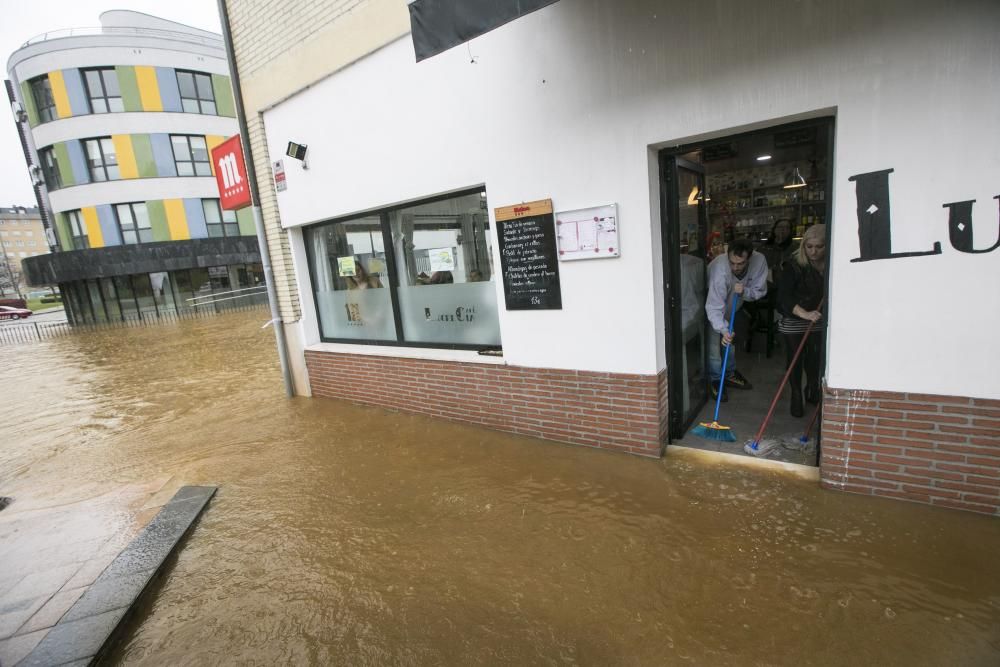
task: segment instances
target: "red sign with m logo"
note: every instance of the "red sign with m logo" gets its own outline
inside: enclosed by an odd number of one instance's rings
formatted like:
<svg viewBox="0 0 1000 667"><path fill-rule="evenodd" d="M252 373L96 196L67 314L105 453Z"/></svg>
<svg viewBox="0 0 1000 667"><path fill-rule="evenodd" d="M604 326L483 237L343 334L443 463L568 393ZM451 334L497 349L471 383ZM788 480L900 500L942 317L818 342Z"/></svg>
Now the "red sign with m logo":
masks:
<svg viewBox="0 0 1000 667"><path fill-rule="evenodd" d="M248 206L252 203L250 189L245 165L240 136L236 134L217 146L212 151L212 162L220 197L221 208L227 210L237 210Z"/></svg>

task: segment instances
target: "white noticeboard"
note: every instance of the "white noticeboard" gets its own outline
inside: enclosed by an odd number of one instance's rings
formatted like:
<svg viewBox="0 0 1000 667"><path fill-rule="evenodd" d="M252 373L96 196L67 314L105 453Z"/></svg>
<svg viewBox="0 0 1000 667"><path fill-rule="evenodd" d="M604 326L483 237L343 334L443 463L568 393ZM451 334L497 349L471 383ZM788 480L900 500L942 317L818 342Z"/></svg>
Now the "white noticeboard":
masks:
<svg viewBox="0 0 1000 667"><path fill-rule="evenodd" d="M560 212L555 213L559 259L564 261L586 259L611 258L620 256L617 204Z"/></svg>

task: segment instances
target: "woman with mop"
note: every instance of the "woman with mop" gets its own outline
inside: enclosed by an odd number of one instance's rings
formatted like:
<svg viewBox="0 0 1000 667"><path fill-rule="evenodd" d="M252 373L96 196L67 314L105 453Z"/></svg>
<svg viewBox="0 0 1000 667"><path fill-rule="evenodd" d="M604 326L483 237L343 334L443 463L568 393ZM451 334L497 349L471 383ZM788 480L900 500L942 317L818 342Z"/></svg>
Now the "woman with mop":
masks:
<svg viewBox="0 0 1000 667"><path fill-rule="evenodd" d="M802 417L804 413L803 399L802 372L804 367L806 379L804 399L813 405L820 401L820 385L825 363L825 320L823 312L825 308L826 260L826 227L821 223L807 228L793 257L785 263L778 282L778 307L783 316L778 326L779 333L783 334L787 359L786 369L794 363L789 380L791 392L790 412L793 417ZM795 354L811 322L812 326L801 355L795 360Z"/></svg>

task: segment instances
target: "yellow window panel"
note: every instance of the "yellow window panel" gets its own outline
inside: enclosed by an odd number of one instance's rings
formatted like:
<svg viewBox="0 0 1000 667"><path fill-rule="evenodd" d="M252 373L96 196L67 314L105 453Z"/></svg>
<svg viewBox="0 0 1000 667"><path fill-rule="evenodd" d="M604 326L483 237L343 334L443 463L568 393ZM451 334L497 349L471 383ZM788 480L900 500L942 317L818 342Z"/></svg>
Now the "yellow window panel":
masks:
<svg viewBox="0 0 1000 667"><path fill-rule="evenodd" d="M90 247L93 248L104 247L105 244L96 208L92 207L84 207L81 210L85 225Z"/></svg>
<svg viewBox="0 0 1000 667"><path fill-rule="evenodd" d="M130 135L112 135L112 141L116 152L121 178L126 179L138 178L138 168L133 149Z"/></svg>
<svg viewBox="0 0 1000 667"><path fill-rule="evenodd" d="M190 239L190 233L185 213L184 202L182 199L170 199L163 201L165 211L167 219L167 223L171 240L183 240Z"/></svg>
<svg viewBox="0 0 1000 667"><path fill-rule="evenodd" d="M134 68L142 106L144 111L163 111L163 107L158 85L155 68L150 66L136 66Z"/></svg>
<svg viewBox="0 0 1000 667"><path fill-rule="evenodd" d="M66 87L64 77L59 69L48 74L48 76L57 113L59 118L66 118L72 116L72 112Z"/></svg>

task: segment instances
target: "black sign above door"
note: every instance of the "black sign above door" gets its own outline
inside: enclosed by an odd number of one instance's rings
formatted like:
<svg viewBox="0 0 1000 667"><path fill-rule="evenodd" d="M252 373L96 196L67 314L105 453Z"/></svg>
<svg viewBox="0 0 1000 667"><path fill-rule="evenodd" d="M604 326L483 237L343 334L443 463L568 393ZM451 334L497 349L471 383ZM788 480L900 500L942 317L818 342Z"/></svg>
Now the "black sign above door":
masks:
<svg viewBox="0 0 1000 667"><path fill-rule="evenodd" d="M506 310L527 310L562 309L558 257L552 200L541 200L495 209L506 306Z"/></svg>

